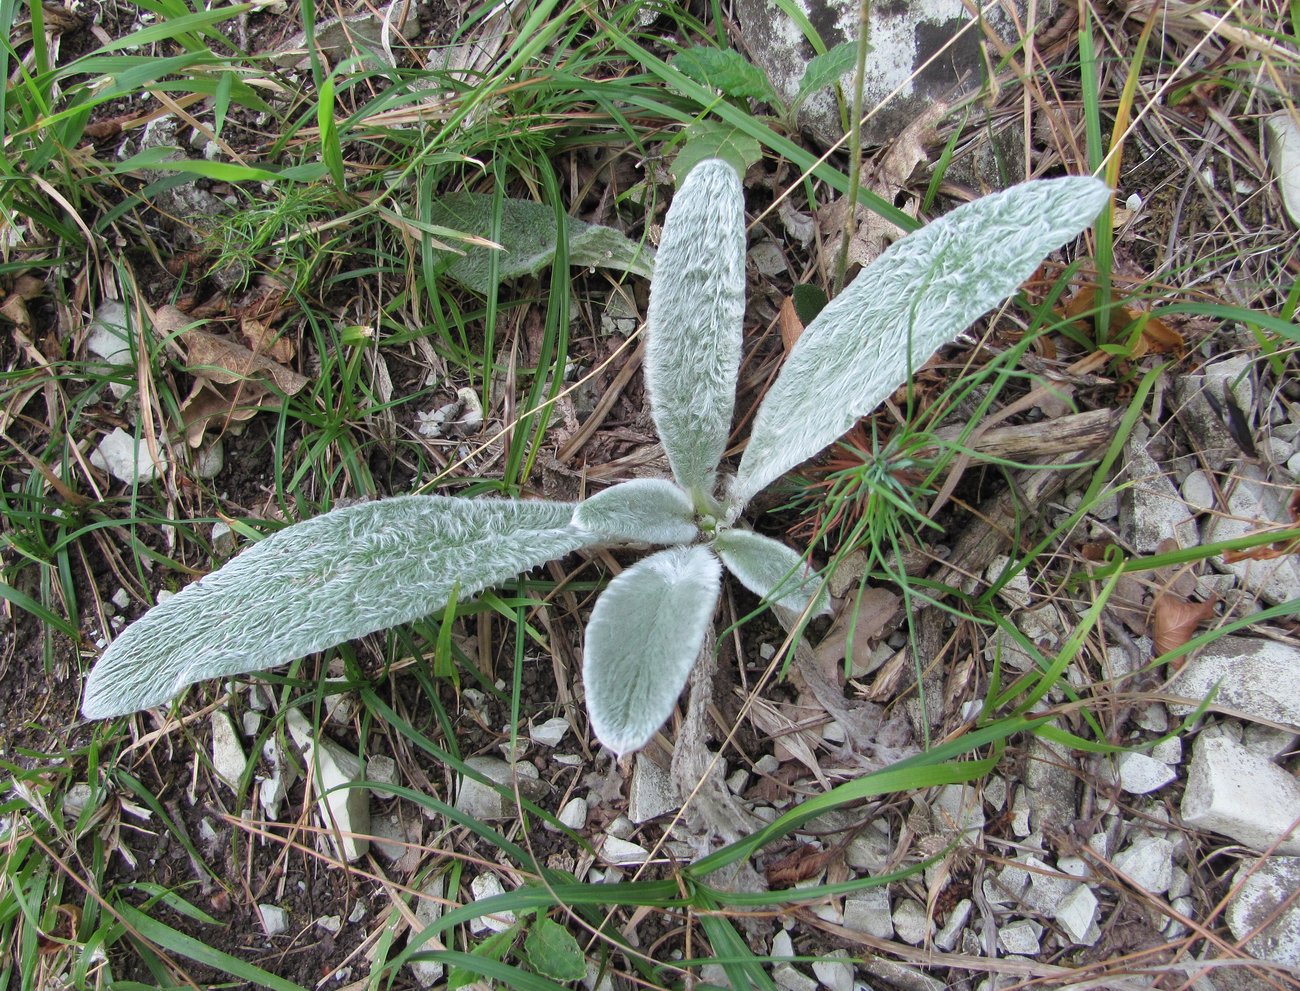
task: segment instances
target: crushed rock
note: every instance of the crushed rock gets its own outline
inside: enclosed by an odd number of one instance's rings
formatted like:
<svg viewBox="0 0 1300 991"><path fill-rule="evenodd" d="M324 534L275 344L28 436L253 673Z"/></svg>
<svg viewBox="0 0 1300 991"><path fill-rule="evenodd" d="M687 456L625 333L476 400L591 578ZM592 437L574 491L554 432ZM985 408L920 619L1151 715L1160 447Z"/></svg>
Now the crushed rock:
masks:
<svg viewBox="0 0 1300 991"><path fill-rule="evenodd" d="M1238 889L1229 903L1226 912L1226 920L1234 937L1240 941L1262 925L1262 930L1245 944L1245 948L1257 958L1293 968L1300 968L1300 901L1293 896L1300 887L1300 857L1269 857L1244 862L1234 878L1233 886Z"/></svg>
<svg viewBox="0 0 1300 991"><path fill-rule="evenodd" d="M1221 833L1256 849L1265 850L1276 844L1275 853L1300 856L1300 830L1283 839L1300 813L1300 786L1291 774L1224 735L1209 736L1204 731L1196 740L1181 808L1182 823L1186 826Z"/></svg>

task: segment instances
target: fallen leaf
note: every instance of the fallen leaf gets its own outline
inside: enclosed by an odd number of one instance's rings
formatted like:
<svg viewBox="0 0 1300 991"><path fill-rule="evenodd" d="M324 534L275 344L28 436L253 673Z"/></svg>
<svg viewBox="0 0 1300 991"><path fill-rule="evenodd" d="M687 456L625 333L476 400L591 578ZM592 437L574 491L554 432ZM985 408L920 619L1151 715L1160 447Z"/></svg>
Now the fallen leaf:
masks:
<svg viewBox="0 0 1300 991"><path fill-rule="evenodd" d="M1194 603L1170 594L1161 594L1156 599L1154 607L1153 634L1155 655L1161 656L1187 643L1192 639L1199 624L1213 616L1218 596L1212 596L1204 602ZM1176 671L1185 661L1185 657L1181 657L1172 662L1172 666Z"/></svg>
<svg viewBox="0 0 1300 991"><path fill-rule="evenodd" d="M837 680L843 671L850 638L852 637L851 671L864 669L876 644L886 632L892 632L892 624L898 615L901 599L885 588L867 587L859 597L855 594L848 597L827 633L814 649L813 653L818 670L829 680Z"/></svg>
<svg viewBox="0 0 1300 991"><path fill-rule="evenodd" d="M807 843L801 843L790 853L765 865L765 874L771 889L784 889L815 876L823 869L832 852L819 849Z"/></svg>
<svg viewBox="0 0 1300 991"><path fill-rule="evenodd" d="M187 351L188 363L192 372L219 384L240 382L257 377L269 378L282 393L294 395L307 385L309 380L304 376L242 345L197 328L191 328L183 332L182 342Z"/></svg>
<svg viewBox="0 0 1300 991"><path fill-rule="evenodd" d="M861 171L861 186L893 204L900 193L908 188L912 175L918 166L928 161L927 142L933 138L936 126L949 109L945 104L935 103L908 124L875 160L863 164ZM818 213L825 231L822 242L824 268L833 270L845 224L851 223L853 228L848 251L848 263L865 266L876 259L890 243L903 233L894 223L861 206L849 213L846 199L840 198ZM910 211L914 214L917 205L914 200Z"/></svg>
<svg viewBox="0 0 1300 991"><path fill-rule="evenodd" d="M254 381L243 381L225 384L218 384L200 377L196 379L190 394L182 403L179 413L188 444L193 448L201 447L206 431L214 427L249 420L261 409L274 406L279 399L264 386Z"/></svg>
<svg viewBox="0 0 1300 991"><path fill-rule="evenodd" d="M778 315L778 324L785 353L787 356L803 332L804 326L797 313L793 297L787 296L781 305Z"/></svg>
<svg viewBox="0 0 1300 991"><path fill-rule="evenodd" d="M1116 338L1122 337L1137 324L1140 328L1125 357L1129 359L1136 359L1148 354L1175 353L1184 348L1185 342L1183 336L1163 319L1138 305L1129 297L1112 288L1111 293L1112 306L1111 333ZM1097 308L1097 287L1090 285L1081 288L1059 312L1088 332L1092 331Z"/></svg>
<svg viewBox="0 0 1300 991"><path fill-rule="evenodd" d="M255 353L266 356L283 366L293 359L295 351L292 341L277 330L257 319L245 318L240 322L240 334Z"/></svg>

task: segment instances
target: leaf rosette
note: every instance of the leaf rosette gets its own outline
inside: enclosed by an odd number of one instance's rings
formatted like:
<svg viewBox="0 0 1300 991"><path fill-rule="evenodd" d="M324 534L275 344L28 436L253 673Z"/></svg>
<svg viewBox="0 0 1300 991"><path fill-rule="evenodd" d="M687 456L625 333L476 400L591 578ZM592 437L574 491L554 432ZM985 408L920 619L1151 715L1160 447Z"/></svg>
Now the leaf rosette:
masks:
<svg viewBox="0 0 1300 991"><path fill-rule="evenodd" d="M731 430L743 335L745 272L744 201L739 175L723 160L709 159L691 168L668 212L651 282L645 372L652 413L674 477L621 482L579 504L410 495L339 509L280 531L147 613L112 642L88 677L82 712L99 719L163 703L194 681L263 670L355 637L418 618L529 569L582 548L633 542L667 545L614 577L596 603L584 638L583 679L591 725L599 740L621 755L643 747L670 715L706 640L726 569L755 594L794 613L821 613L829 608L823 581L798 551L739 524L746 503L766 486L827 446L908 380L912 372L1028 278L1042 257L1085 229L1105 204L1110 190L1094 178L1031 181L962 206L891 246L806 327L755 415L751 435L734 477L720 484L719 472Z"/></svg>

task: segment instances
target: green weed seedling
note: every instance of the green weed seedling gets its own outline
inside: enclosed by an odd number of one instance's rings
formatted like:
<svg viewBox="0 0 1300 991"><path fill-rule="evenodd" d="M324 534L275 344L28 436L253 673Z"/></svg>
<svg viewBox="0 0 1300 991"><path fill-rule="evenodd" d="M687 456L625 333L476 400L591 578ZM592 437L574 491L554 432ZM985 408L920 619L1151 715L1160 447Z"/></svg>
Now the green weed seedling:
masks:
<svg viewBox="0 0 1300 991"><path fill-rule="evenodd" d="M579 548L635 542L670 545L628 568L609 584L594 608L586 633L582 674L591 724L599 740L620 755L641 748L668 717L700 652L720 594L723 565L755 594L798 613L825 609L823 585L798 552L740 524L745 504L768 484L827 446L909 379L911 371L1025 281L1045 254L1084 230L1106 203L1110 191L1099 180L1078 177L1028 182L961 207L892 245L808 325L756 413L748 444L734 477L718 476L731 426L744 320L744 209L741 182L732 166L712 158L691 169L668 213L651 283L645 372L655 421L674 478L624 481L580 503L409 495L338 509L271 535L143 616L114 641L89 674L83 706L87 718L109 717L164 703L191 682L262 670L361 635L408 622Z"/></svg>

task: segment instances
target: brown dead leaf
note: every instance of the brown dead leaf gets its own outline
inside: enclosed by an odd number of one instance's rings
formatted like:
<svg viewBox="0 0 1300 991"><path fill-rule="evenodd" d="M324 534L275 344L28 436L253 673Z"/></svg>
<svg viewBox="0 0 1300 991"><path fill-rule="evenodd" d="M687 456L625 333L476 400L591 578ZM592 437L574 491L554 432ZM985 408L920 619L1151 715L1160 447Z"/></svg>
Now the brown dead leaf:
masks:
<svg viewBox="0 0 1300 991"><path fill-rule="evenodd" d="M778 324L785 354L788 355L803 332L804 325L797 312L792 296L787 296L782 303L778 315Z"/></svg>
<svg viewBox="0 0 1300 991"><path fill-rule="evenodd" d="M220 385L204 378L197 378L190 394L181 405L179 412L187 442L193 448L200 447L207 430L250 419L262 408L275 405L277 399L265 386L255 381L242 381Z"/></svg>
<svg viewBox="0 0 1300 991"><path fill-rule="evenodd" d="M0 316L22 329L28 329L32 326L30 316L25 301L22 296L16 293L10 293L0 305Z"/></svg>
<svg viewBox="0 0 1300 991"><path fill-rule="evenodd" d="M1112 333L1118 338L1135 325L1140 323L1141 328L1126 357L1136 359L1148 354L1175 353L1183 349L1185 342L1183 336L1168 323L1112 287ZM1097 308L1097 286L1089 285L1081 288L1059 312L1090 333Z"/></svg>
<svg viewBox="0 0 1300 991"><path fill-rule="evenodd" d="M765 873L770 889L786 889L815 876L824 868L833 851L821 850L807 843L801 843L790 853L765 865Z"/></svg>
<svg viewBox="0 0 1300 991"><path fill-rule="evenodd" d="M867 587L860 597L849 596L826 635L814 650L816 665L827 677L837 679L841 675L850 635L852 634L852 670L864 670L872 651L884 633L892 631L892 624L898 615L901 599L894 593L882 588Z"/></svg>
<svg viewBox="0 0 1300 991"><path fill-rule="evenodd" d="M1154 604L1153 634L1155 654L1160 656L1185 644L1192 639L1199 624L1213 616L1217 595L1201 603L1193 603L1172 594L1160 594ZM1177 670L1186 661L1183 656L1172 661L1172 666Z"/></svg>
<svg viewBox="0 0 1300 991"><path fill-rule="evenodd" d="M258 354L265 355L283 366L293 359L295 351L292 341L287 337L281 336L280 332L257 319L245 318L240 322L240 333L251 350Z"/></svg>
<svg viewBox="0 0 1300 991"><path fill-rule="evenodd" d="M936 126L949 109L945 104L935 103L906 126L875 160L864 163L861 170L861 186L893 204L900 192L907 190L916 167L928 161L927 143L933 139ZM882 253L889 243L903 233L894 223L861 206L850 213L846 202L842 197L818 213L824 232L822 246L827 255L822 261L828 270L833 266L846 223L854 225L848 253L849 264L867 265Z"/></svg>
<svg viewBox="0 0 1300 991"><path fill-rule="evenodd" d="M197 328L191 328L183 332L182 341L187 351L188 363L192 372L215 383L226 384L245 381L251 378L269 378L281 392L290 395L296 394L309 383L306 377L242 345Z"/></svg>

